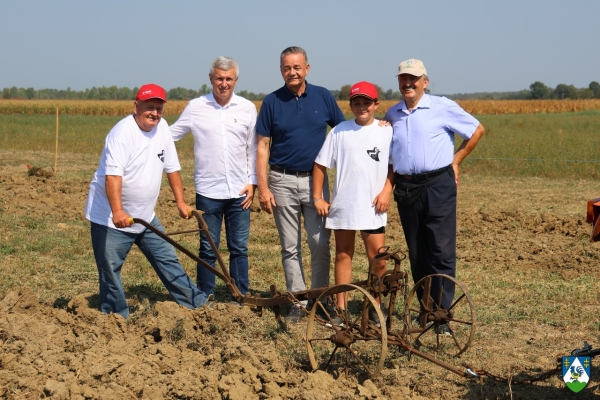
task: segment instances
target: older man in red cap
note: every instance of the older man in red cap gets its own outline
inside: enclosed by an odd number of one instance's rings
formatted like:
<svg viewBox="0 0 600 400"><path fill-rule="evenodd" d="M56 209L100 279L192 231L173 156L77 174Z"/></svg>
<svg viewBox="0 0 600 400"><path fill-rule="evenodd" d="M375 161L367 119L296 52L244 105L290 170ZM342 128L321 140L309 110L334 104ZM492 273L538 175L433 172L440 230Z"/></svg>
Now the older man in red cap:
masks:
<svg viewBox="0 0 600 400"><path fill-rule="evenodd" d="M99 275L100 310L105 313L117 313L125 317L130 314L120 276L121 269L127 255L134 243L139 247L177 303L188 308L200 307L207 302L207 295L197 288L185 272L178 260L174 248L153 232L138 224L130 224L131 216L148 221L159 230L165 231L154 211L161 187L162 173L166 172L181 218L188 218L191 207L185 203L181 178L179 172L180 166L174 143L168 125L162 118L166 95L164 88L154 84L147 84L140 88L134 103L134 112L117 123L107 136L98 168L91 182L84 216L91 222L91 239Z"/></svg>

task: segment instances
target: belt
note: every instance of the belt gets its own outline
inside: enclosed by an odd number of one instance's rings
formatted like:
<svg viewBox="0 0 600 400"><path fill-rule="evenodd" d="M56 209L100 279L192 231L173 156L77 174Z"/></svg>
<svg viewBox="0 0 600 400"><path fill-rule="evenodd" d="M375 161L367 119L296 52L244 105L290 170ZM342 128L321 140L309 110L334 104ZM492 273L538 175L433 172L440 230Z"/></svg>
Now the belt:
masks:
<svg viewBox="0 0 600 400"><path fill-rule="evenodd" d="M279 172L288 175L294 175L298 177L305 177L310 176L312 175L312 171L298 171L287 169L282 168L271 164L270 169L272 171Z"/></svg>
<svg viewBox="0 0 600 400"><path fill-rule="evenodd" d="M414 182L422 182L427 180L438 176L448 171L451 167L451 165L447 166L439 169L424 173L418 174L406 175L408 174L400 174L396 173L395 175L404 179L413 181Z"/></svg>

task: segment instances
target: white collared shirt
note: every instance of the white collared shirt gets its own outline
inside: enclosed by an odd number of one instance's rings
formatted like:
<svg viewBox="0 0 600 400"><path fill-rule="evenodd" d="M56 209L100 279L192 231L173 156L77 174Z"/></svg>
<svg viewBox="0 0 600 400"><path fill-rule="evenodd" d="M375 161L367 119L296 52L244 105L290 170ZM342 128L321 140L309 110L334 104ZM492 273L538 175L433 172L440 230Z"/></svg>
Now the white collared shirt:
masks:
<svg viewBox="0 0 600 400"><path fill-rule="evenodd" d="M210 94L191 100L186 107L177 121L169 127L174 140L178 141L191 131L194 138L195 170L195 189L198 194L214 199L222 199L239 198L241 190L248 184L257 185L255 159L256 161L257 139L255 129L257 114L255 105L248 100L234 94L226 106L222 107L217 103L212 92Z"/></svg>

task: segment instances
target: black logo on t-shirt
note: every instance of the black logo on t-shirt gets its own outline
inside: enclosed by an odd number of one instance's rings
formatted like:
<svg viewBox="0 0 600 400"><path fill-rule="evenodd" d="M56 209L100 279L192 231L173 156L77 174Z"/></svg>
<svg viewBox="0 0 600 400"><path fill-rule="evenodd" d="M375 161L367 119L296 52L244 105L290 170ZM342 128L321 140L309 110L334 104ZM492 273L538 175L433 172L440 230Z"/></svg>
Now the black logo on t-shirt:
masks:
<svg viewBox="0 0 600 400"><path fill-rule="evenodd" d="M378 156L380 152L380 150L376 147L375 146L373 150L367 150L367 154L374 160L376 161L380 161Z"/></svg>
<svg viewBox="0 0 600 400"><path fill-rule="evenodd" d="M162 152L156 155L158 156L158 158L162 161L160 162L164 162L164 150L162 150Z"/></svg>

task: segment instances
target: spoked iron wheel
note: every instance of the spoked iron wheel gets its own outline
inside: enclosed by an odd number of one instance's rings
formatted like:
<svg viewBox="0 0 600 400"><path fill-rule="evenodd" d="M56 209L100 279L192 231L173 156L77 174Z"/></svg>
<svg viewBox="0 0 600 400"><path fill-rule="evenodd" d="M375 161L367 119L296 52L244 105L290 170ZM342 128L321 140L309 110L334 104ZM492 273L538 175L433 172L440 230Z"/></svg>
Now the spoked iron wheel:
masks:
<svg viewBox="0 0 600 400"><path fill-rule="evenodd" d="M464 285L454 278L443 274L434 274L425 277L418 281L410 292L407 300L405 313L406 323L409 328L408 336L412 345L422 351L432 350L456 357L466 351L474 338L476 325L475 308L472 300ZM455 291L452 301L444 297L443 288L454 284ZM447 309L443 309L443 304L449 304Z"/></svg>
<svg viewBox="0 0 600 400"><path fill-rule="evenodd" d="M312 369L335 370L343 369L347 377L349 370L363 369L372 377L376 377L382 369L387 352L387 334L385 326L385 321L377 302L367 291L358 286L351 284L340 284L326 290L319 296L311 310L308 319L306 339L307 349ZM327 300L333 301L334 295L344 296L345 310L328 311L325 307ZM381 327L369 320L368 315L371 308L377 313ZM340 317L342 324L337 326L335 317ZM316 312L323 309L324 319Z"/></svg>

